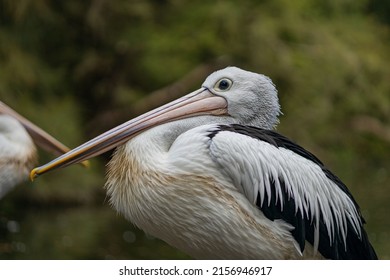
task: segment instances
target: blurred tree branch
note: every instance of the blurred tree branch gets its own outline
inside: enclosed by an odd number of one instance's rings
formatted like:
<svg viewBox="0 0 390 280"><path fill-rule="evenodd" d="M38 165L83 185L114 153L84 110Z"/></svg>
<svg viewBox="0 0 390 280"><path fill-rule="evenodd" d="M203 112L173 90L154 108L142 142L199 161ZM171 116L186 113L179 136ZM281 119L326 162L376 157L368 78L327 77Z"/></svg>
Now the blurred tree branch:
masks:
<svg viewBox="0 0 390 280"><path fill-rule="evenodd" d="M352 121L352 126L355 130L371 134L382 140L386 141L390 143L390 126L388 126L376 118L370 116L364 115L361 115L354 117Z"/></svg>

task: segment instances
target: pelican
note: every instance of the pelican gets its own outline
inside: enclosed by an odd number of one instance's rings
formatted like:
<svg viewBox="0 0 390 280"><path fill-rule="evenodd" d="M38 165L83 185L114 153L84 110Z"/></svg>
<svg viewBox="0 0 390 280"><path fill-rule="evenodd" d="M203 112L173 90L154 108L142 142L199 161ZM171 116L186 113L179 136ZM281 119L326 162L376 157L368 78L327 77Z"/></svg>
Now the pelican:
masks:
<svg viewBox="0 0 390 280"><path fill-rule="evenodd" d="M5 104L0 101L0 187L0 199L15 186L23 181L28 180L30 171L37 164L37 151L34 142L39 146L49 152L53 153L58 156L70 150L68 148L41 129L29 121Z"/></svg>
<svg viewBox="0 0 390 280"><path fill-rule="evenodd" d="M276 88L269 77L234 67L229 67L210 74L199 89L174 101L115 127L43 166L33 169L30 175L32 179L51 170L75 164L117 147L108 165L107 181L105 186L111 205L139 228L198 259L377 259L376 254L368 239L359 207L346 186L311 153L273 130L281 113Z"/></svg>

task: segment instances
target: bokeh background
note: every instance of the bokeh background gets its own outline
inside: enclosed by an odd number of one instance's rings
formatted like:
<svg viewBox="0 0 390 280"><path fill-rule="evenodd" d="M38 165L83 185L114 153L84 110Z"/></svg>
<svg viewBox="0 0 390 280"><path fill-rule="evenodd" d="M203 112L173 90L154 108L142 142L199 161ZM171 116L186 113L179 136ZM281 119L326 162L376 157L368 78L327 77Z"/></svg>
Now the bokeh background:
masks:
<svg viewBox="0 0 390 280"><path fill-rule="evenodd" d="M199 87L206 76L214 70L231 65L267 75L272 78L278 89L283 111L278 131L310 150L346 183L360 205L367 222L366 230L380 258L390 260L390 66L390 1L386 0L261 0L185 1L173 0L115 0L66 1L46 0L0 0L0 99L68 145L73 147L122 122ZM0 259L184 259L189 257L166 244L136 229L109 206L103 187L105 180L105 165L111 156L109 152L94 160L90 169L74 166L45 175L35 181L20 185L0 201ZM50 155L40 151L40 164L53 159Z"/></svg>

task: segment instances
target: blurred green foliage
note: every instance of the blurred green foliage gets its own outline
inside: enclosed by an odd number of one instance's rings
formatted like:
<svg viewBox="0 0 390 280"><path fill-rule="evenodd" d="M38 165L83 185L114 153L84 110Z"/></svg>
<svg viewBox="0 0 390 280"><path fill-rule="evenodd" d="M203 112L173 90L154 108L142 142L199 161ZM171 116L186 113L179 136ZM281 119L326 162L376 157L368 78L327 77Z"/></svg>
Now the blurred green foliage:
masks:
<svg viewBox="0 0 390 280"><path fill-rule="evenodd" d="M72 147L96 135L105 126L96 121L107 112L125 109L151 92L174 82L201 64L211 64L220 59L227 65L233 65L270 76L278 88L284 114L278 130L316 154L346 183L357 200L368 223L366 228L380 258L390 259L390 220L388 216L390 209L390 151L390 70L389 66L390 50L389 22L390 14L388 1L364 0L313 0L205 1L151 0L147 1L127 0L58 1L50 0L0 0L0 99ZM160 241L152 238L135 229L109 206L102 187L104 183L104 166L108 157L94 160L90 171L76 166L46 175L34 182L21 185L0 202L0 259L81 259L188 258ZM40 152L40 163L47 162L52 157ZM202 84L201 78L193 84Z"/></svg>

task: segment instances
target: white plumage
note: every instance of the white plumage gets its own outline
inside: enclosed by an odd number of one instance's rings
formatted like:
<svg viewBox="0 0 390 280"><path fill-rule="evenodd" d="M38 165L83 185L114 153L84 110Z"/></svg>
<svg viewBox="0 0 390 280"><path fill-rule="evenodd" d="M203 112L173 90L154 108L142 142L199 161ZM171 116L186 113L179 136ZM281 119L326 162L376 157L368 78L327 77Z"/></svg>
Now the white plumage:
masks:
<svg viewBox="0 0 390 280"><path fill-rule="evenodd" d="M112 205L128 219L144 231L161 239L196 258L265 259L334 258L377 258L363 227L363 221L358 207L345 185L313 155L281 135L271 130L277 123L280 110L276 89L268 77L229 66L210 75L199 90L123 124L97 137L55 160L32 171L31 176L35 177L55 168L67 166L95 156L120 145L109 164L106 187Z"/></svg>
<svg viewBox="0 0 390 280"><path fill-rule="evenodd" d="M29 172L36 162L36 149L31 138L20 123L15 119L7 115L0 115L0 199L16 185L28 179Z"/></svg>

